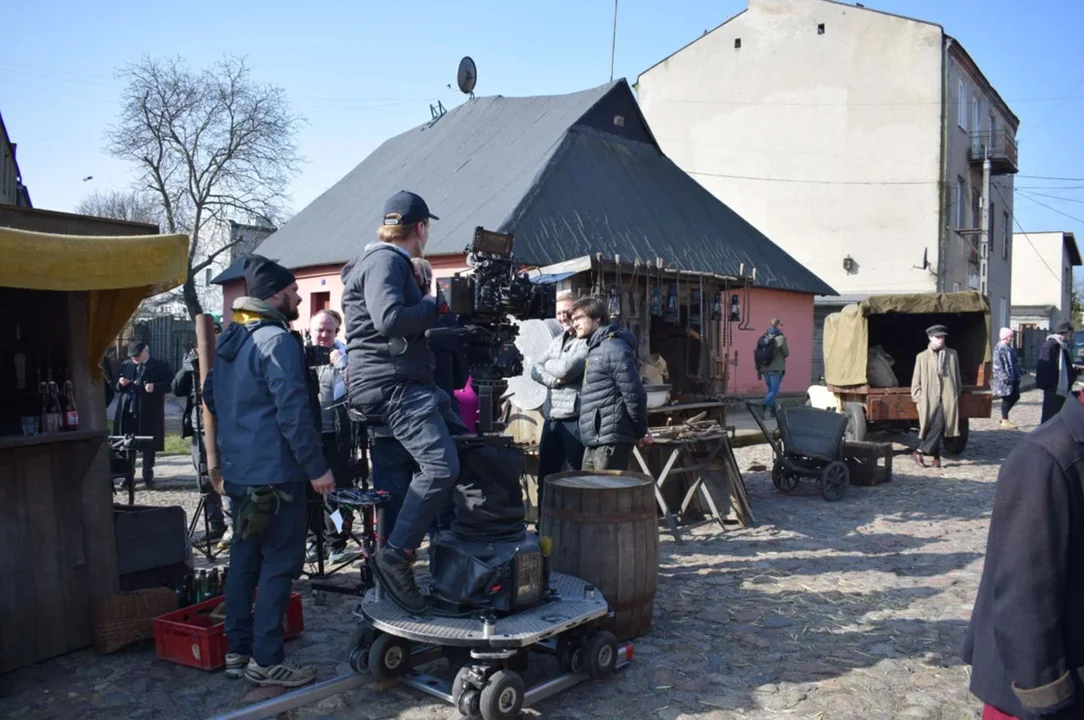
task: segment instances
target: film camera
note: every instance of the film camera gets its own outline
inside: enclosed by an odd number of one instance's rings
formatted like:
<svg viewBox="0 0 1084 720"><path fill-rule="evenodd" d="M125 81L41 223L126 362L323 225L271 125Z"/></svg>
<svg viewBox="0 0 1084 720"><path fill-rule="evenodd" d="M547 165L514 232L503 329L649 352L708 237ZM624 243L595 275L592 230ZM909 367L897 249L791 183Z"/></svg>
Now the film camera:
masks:
<svg viewBox="0 0 1084 720"><path fill-rule="evenodd" d="M432 543L431 556L432 598L439 607L456 612L485 608L506 615L544 602L548 583L548 566L538 536L527 532L523 523L525 512L520 479L525 465L522 451L510 443L491 438L494 442L461 443L460 475L454 495L455 515L449 530L440 531ZM473 272L438 281L438 302L442 310L458 317L459 327L445 331L461 335L471 369L472 383L479 397L479 433L495 432L494 418L508 378L523 373L523 359L514 342L519 330L513 320L542 319L555 315L555 285L532 282L512 254L514 236L477 228L471 245L466 249L468 266Z"/></svg>
<svg viewBox="0 0 1084 720"><path fill-rule="evenodd" d="M472 382L480 400L479 432L493 432L496 406L507 385L507 379L523 373L522 357L514 343L519 330L513 320L542 319L554 316L556 301L556 287L552 284L533 283L527 273L519 270L519 263L512 254L514 236L477 227L472 243L466 250L469 274L438 280L438 301L442 311L458 316L460 328L448 330L462 335L471 372Z"/></svg>

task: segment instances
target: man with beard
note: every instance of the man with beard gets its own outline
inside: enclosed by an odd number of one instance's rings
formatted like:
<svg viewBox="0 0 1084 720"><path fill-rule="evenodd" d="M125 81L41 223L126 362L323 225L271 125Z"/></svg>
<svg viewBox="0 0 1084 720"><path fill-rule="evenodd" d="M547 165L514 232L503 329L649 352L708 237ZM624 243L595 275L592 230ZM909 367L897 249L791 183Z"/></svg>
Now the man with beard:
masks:
<svg viewBox="0 0 1084 720"><path fill-rule="evenodd" d="M577 336L586 341L588 351L581 394L581 407L579 421L581 437L585 449L582 470L627 470L634 445L650 444L652 439L648 431L647 398L639 373L635 335L610 323L605 301L589 296L573 302L571 320Z"/></svg>
<svg viewBox="0 0 1084 720"><path fill-rule="evenodd" d="M349 359L349 394L351 407L364 416L373 434L388 433L403 447L416 466L400 512L384 547L372 559L374 575L394 602L408 612L421 613L426 605L413 571L415 553L447 499L459 473L459 457L452 435L468 433L445 392L434 383L433 358L424 333L437 326L438 314L434 296L421 293L420 273L411 260L422 255L428 240L431 221L437 219L420 196L403 190L387 200L377 242L367 245L360 256L343 268L343 303ZM380 461L374 450L374 466ZM406 470L406 457L399 462Z"/></svg>
<svg viewBox="0 0 1084 720"><path fill-rule="evenodd" d="M289 322L298 318L298 286L291 271L263 257L251 254L243 261L248 294L233 303L233 323L218 337L215 365L203 392L218 420L218 443L224 487L235 511L226 594L227 677L244 677L255 684L298 687L315 679L315 670L284 661L283 620L294 579L300 576L304 557L307 519L306 483L323 496L335 486L322 452L319 407L299 334L290 331ZM259 591L253 608L253 597L258 585Z"/></svg>

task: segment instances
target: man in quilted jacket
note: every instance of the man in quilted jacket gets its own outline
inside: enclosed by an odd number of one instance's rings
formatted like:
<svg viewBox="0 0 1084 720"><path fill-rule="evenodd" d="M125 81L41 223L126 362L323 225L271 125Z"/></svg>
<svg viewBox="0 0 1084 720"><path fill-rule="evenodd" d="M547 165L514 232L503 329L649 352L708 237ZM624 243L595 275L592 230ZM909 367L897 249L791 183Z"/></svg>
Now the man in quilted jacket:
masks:
<svg viewBox="0 0 1084 720"><path fill-rule="evenodd" d="M580 434L585 448L582 470L626 470L628 466L633 446L651 443L647 419L647 396L639 374L636 337L630 332L610 323L605 301L590 296L579 300L572 305L572 323L578 337L587 340L588 353L580 399Z"/></svg>

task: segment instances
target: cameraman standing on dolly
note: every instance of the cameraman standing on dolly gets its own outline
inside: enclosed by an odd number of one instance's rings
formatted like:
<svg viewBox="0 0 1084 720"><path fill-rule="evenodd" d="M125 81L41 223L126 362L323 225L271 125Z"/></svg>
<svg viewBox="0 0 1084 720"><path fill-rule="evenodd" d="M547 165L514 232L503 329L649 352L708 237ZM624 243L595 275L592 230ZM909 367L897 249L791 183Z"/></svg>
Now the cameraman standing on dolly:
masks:
<svg viewBox="0 0 1084 720"><path fill-rule="evenodd" d="M315 670L284 661L283 621L294 579L300 576L304 558L307 518L306 483L323 496L335 486L321 450L319 406L300 337L289 330L289 322L298 318L300 298L292 272L260 255L248 255L243 264L249 296L238 298L233 305L233 323L220 335L215 347L216 363L204 389L205 400L218 419L218 443L225 489L236 509L226 592L227 677L243 677L259 685L299 687L315 680ZM260 587L253 609L253 594Z"/></svg>
<svg viewBox="0 0 1084 720"><path fill-rule="evenodd" d="M350 371L349 383L350 405L366 419L375 436L385 429L399 442L417 465L401 510L385 546L374 556L371 566L377 579L393 601L408 612L421 613L426 604L413 573L414 555L447 499L459 473L458 451L451 435L468 433L459 416L453 411L448 395L433 383L433 357L424 333L438 324L436 299L420 291L420 272L411 261L423 254L430 233L430 221L437 219L420 196L402 190L385 203L383 223L378 230L378 242L367 245L359 257L343 269L343 303Z"/></svg>

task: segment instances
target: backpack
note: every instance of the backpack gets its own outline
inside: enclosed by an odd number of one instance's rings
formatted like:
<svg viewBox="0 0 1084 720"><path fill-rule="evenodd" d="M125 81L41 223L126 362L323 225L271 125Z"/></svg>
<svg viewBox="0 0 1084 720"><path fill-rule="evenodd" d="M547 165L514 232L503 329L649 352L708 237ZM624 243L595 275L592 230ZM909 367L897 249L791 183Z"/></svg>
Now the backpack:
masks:
<svg viewBox="0 0 1084 720"><path fill-rule="evenodd" d="M766 333L758 339L753 355L756 366L766 366L770 364L775 356L776 344L774 341L775 336Z"/></svg>

